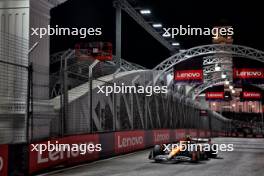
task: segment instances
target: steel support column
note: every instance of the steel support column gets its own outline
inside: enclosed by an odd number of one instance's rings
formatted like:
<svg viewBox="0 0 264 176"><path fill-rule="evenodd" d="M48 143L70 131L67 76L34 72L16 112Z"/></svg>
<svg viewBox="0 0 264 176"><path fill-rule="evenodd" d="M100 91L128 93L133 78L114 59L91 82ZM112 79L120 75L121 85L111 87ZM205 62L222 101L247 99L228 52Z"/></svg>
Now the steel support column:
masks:
<svg viewBox="0 0 264 176"><path fill-rule="evenodd" d="M121 47L122 37L121 39L122 35L122 10L120 6L118 5L114 8L116 8L116 31L115 48L115 54L118 60L118 65L120 69L121 66Z"/></svg>

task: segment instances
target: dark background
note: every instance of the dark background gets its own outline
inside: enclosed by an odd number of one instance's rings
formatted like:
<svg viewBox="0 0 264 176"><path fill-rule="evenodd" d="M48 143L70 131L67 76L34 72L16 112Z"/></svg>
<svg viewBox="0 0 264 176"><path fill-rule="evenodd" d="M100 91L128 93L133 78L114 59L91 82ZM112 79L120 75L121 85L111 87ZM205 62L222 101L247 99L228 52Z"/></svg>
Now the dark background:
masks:
<svg viewBox="0 0 264 176"><path fill-rule="evenodd" d="M261 1L250 1L210 0L186 0L182 1L172 0L129 0L133 6L149 8L152 12L151 17L162 23L164 27L177 27L180 25L190 25L193 27L212 27L218 25L231 25L234 29L234 43L236 44L249 46L257 49L264 50L263 39L264 39L263 32L263 6ZM51 12L51 25L57 24L61 27L102 27L103 35L99 37L88 37L84 39L69 36L65 37L59 36L51 36L51 53L53 53L74 47L74 44L79 42L100 41L108 41L114 44L115 38L115 11L111 0L68 0L67 2L55 8ZM144 66L148 68L152 68L161 62L169 56L170 52L154 39L131 18L123 11L122 18L122 57L127 60ZM181 49L187 49L194 46L206 44L211 44L211 36L182 36L175 39L181 43Z"/></svg>

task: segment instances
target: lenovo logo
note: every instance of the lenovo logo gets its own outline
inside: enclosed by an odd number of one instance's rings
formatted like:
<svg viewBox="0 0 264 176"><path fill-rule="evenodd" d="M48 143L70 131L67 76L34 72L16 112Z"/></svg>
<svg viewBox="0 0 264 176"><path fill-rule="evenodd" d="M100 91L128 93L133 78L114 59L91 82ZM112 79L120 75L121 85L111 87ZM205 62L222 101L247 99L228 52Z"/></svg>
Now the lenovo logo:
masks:
<svg viewBox="0 0 264 176"><path fill-rule="evenodd" d="M264 73L263 69L234 69L234 78L240 78L244 79L249 78L264 78Z"/></svg>
<svg viewBox="0 0 264 176"><path fill-rule="evenodd" d="M118 148L122 148L130 146L134 146L144 144L144 140L142 136L134 137L122 137L118 136Z"/></svg>
<svg viewBox="0 0 264 176"><path fill-rule="evenodd" d="M70 159L91 154L94 152L98 152L102 150L101 148L101 144L95 144L92 142L88 142L90 143L83 143L78 146L80 147L76 147L79 145L74 146L74 148L70 149L71 148L66 148L58 150L46 150L46 154L44 157L44 153L40 152L42 151L37 151L38 156L37 159L37 163L39 164L49 162L53 162L66 159Z"/></svg>
<svg viewBox="0 0 264 176"><path fill-rule="evenodd" d="M224 92L207 92L206 94L206 98L209 99L220 99L224 98Z"/></svg>
<svg viewBox="0 0 264 176"><path fill-rule="evenodd" d="M154 141L155 143L164 142L169 142L170 136L168 132L154 132Z"/></svg>
<svg viewBox="0 0 264 176"><path fill-rule="evenodd" d="M202 70L184 70L180 71L175 71L174 79L177 80L202 80Z"/></svg>
<svg viewBox="0 0 264 176"><path fill-rule="evenodd" d="M243 98L249 98L260 99L261 97L261 93L257 92L243 92Z"/></svg>

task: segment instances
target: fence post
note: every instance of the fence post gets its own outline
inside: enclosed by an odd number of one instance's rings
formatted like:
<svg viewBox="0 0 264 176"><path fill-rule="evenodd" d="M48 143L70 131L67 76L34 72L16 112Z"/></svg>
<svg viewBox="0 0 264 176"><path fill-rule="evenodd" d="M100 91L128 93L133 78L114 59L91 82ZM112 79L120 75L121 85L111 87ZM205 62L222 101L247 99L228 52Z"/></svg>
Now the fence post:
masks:
<svg viewBox="0 0 264 176"><path fill-rule="evenodd" d="M26 142L29 143L33 140L33 132L34 128L33 115L33 79L33 64L30 58L30 55L38 45L39 43L40 42L36 42L28 51L28 65L27 69L28 73L27 88L27 100L26 119ZM29 128L31 131L31 138L30 140Z"/></svg>
<svg viewBox="0 0 264 176"><path fill-rule="evenodd" d="M93 108L92 104L93 106L93 98L92 100L93 96L92 91L93 73L93 69L99 61L99 60L96 59L89 67L89 83L90 99L90 109L89 107L90 111L90 117L89 115L90 121L90 132L93 133L93 122L92 124L93 119L92 115L93 111L92 108Z"/></svg>

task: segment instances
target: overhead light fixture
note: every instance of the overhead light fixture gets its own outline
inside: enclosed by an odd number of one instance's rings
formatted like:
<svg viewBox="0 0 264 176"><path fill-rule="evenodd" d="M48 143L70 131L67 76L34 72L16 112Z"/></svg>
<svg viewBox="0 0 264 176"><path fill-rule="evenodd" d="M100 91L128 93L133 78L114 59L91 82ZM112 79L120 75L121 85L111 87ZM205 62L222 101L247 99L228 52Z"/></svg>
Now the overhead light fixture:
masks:
<svg viewBox="0 0 264 176"><path fill-rule="evenodd" d="M155 28L161 28L162 26L162 24L160 23L156 23L151 25Z"/></svg>
<svg viewBox="0 0 264 176"><path fill-rule="evenodd" d="M226 85L229 85L230 83L227 79L225 82Z"/></svg>
<svg viewBox="0 0 264 176"><path fill-rule="evenodd" d="M231 85L229 87L229 89L233 90L231 89L235 88Z"/></svg>
<svg viewBox="0 0 264 176"><path fill-rule="evenodd" d="M217 63L215 66L215 71L220 71L221 69L221 68Z"/></svg>
<svg viewBox="0 0 264 176"><path fill-rule="evenodd" d="M235 92L234 88L233 90L230 91L234 94Z"/></svg>
<svg viewBox="0 0 264 176"><path fill-rule="evenodd" d="M181 45L177 42L174 42L173 41L172 46L178 46Z"/></svg>
<svg viewBox="0 0 264 176"><path fill-rule="evenodd" d="M225 79L227 76L224 72L221 76L222 79Z"/></svg>
<svg viewBox="0 0 264 176"><path fill-rule="evenodd" d="M140 13L145 15L146 14L151 14L151 11L148 9L143 9L139 11L141 12Z"/></svg>

